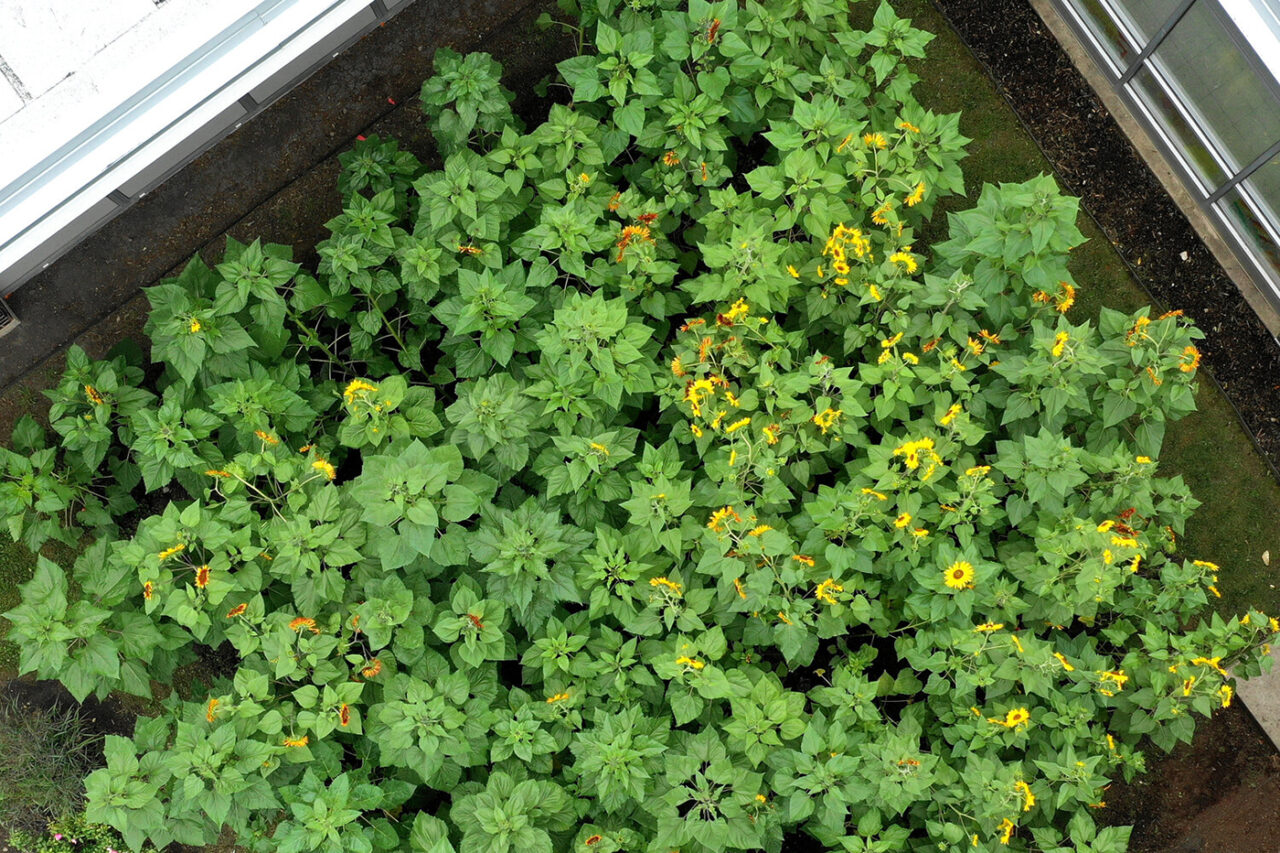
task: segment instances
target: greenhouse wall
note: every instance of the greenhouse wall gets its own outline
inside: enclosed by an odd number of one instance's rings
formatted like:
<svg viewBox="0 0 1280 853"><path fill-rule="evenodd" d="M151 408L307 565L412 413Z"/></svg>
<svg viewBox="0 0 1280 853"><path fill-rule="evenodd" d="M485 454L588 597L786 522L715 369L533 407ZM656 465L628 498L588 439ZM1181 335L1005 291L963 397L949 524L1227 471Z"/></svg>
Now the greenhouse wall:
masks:
<svg viewBox="0 0 1280 853"><path fill-rule="evenodd" d="M1191 217L1202 233L1206 225L1232 249L1258 293L1241 284L1274 336L1280 333L1280 0L1040 0L1068 25L1070 37L1084 45L1101 74L1089 75L1094 86L1116 95L1169 161L1202 216ZM1268 303L1259 306L1258 294Z"/></svg>

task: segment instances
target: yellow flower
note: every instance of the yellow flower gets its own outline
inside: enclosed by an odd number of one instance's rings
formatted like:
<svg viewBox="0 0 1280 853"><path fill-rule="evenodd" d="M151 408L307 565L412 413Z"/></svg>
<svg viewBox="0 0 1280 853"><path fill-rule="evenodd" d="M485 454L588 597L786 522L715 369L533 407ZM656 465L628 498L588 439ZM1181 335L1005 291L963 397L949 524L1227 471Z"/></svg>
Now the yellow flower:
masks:
<svg viewBox="0 0 1280 853"><path fill-rule="evenodd" d="M733 510L732 506L726 506L713 513L707 524L708 528L716 532L722 532L725 524L731 519L736 522L742 522L741 517Z"/></svg>
<svg viewBox="0 0 1280 853"><path fill-rule="evenodd" d="M764 533L773 529L771 526L762 524L749 531L747 535L752 537L756 537Z"/></svg>
<svg viewBox="0 0 1280 853"><path fill-rule="evenodd" d="M912 535L917 538L923 538L929 536L929 530L925 528L916 528L912 530Z"/></svg>
<svg viewBox="0 0 1280 853"><path fill-rule="evenodd" d="M1029 723L1030 719L1029 711L1025 707L1012 709L1007 712L1004 720L996 720L994 721L1007 728L1015 728Z"/></svg>
<svg viewBox="0 0 1280 853"><path fill-rule="evenodd" d="M1201 657L1194 658L1189 662L1193 665L1203 665L1208 666L1214 669L1220 674L1225 677L1230 674L1221 666L1221 656L1211 658Z"/></svg>
<svg viewBox="0 0 1280 853"><path fill-rule="evenodd" d="M1098 673L1100 679L1099 684L1100 691L1107 695L1113 695L1111 685L1114 685L1114 691L1117 692L1123 690L1125 683L1129 680L1128 676L1124 674L1123 670L1118 671L1107 671Z"/></svg>
<svg viewBox="0 0 1280 853"><path fill-rule="evenodd" d="M872 221L877 224L884 225L888 224L887 214L893 212L893 205L891 200L885 200L878 208L873 211L872 216Z"/></svg>
<svg viewBox="0 0 1280 853"><path fill-rule="evenodd" d="M690 427L692 434L697 438L701 438L704 434L702 429L699 425L695 424L691 424Z"/></svg>
<svg viewBox="0 0 1280 853"><path fill-rule="evenodd" d="M330 482L336 478L336 470L334 466L326 460L322 458L317 458L311 465L312 468L322 473Z"/></svg>
<svg viewBox="0 0 1280 853"><path fill-rule="evenodd" d="M784 624L788 625L792 625L793 623L785 614L783 611L778 611L777 618Z"/></svg>
<svg viewBox="0 0 1280 853"><path fill-rule="evenodd" d="M848 144L853 138L853 134L852 133L845 136L841 142L836 146L835 151L837 153L841 152Z"/></svg>
<svg viewBox="0 0 1280 853"><path fill-rule="evenodd" d="M1019 780L1015 785L1015 790L1021 792L1024 798L1023 809L1024 812L1031 810L1035 803L1036 799L1029 786L1025 781Z"/></svg>
<svg viewBox="0 0 1280 853"><path fill-rule="evenodd" d="M197 318L191 317L189 324L189 332L193 334L200 332L203 327Z"/></svg>
<svg viewBox="0 0 1280 853"><path fill-rule="evenodd" d="M865 145L872 148L879 149L883 149L887 148L887 141L883 134L878 132L864 134L862 138Z"/></svg>
<svg viewBox="0 0 1280 853"><path fill-rule="evenodd" d="M814 567L816 563L814 559L810 556L801 554L792 555L792 559L810 567Z"/></svg>
<svg viewBox="0 0 1280 853"><path fill-rule="evenodd" d="M208 476L223 478L228 478L232 476L230 472L220 469L210 469L203 472Z"/></svg>
<svg viewBox="0 0 1280 853"><path fill-rule="evenodd" d="M1001 834L1000 840L1001 844L1007 845L1015 828L1015 824L1005 817L999 827Z"/></svg>
<svg viewBox="0 0 1280 853"><path fill-rule="evenodd" d="M926 187L924 182L919 182L910 194L906 197L905 202L908 207L913 207L923 200Z"/></svg>
<svg viewBox="0 0 1280 853"><path fill-rule="evenodd" d="M1189 373L1197 369L1201 361L1201 354L1195 346L1189 345L1184 349L1179 361L1179 370L1185 373Z"/></svg>
<svg viewBox="0 0 1280 853"><path fill-rule="evenodd" d="M705 663L694 658L691 658L687 656L679 656L675 661L677 665L681 665L689 667L694 670L700 670L705 667Z"/></svg>
<svg viewBox="0 0 1280 853"><path fill-rule="evenodd" d="M84 388L86 396L89 402L95 405L102 405L105 401L101 394L91 385L85 383Z"/></svg>
<svg viewBox="0 0 1280 853"><path fill-rule="evenodd" d="M216 711L219 701L216 697L209 699L206 710L206 718L209 723L213 723L215 721Z"/></svg>
<svg viewBox="0 0 1280 853"><path fill-rule="evenodd" d="M554 704L569 699L571 695L567 692L560 692L548 697L546 700L546 704Z"/></svg>
<svg viewBox="0 0 1280 853"><path fill-rule="evenodd" d="M947 587L959 590L973 587L975 573L972 564L966 561L955 561L944 573L944 582Z"/></svg>
<svg viewBox="0 0 1280 853"><path fill-rule="evenodd" d="M1103 533L1110 531L1114 527L1116 522L1109 519L1097 525L1096 530Z"/></svg>
<svg viewBox="0 0 1280 853"><path fill-rule="evenodd" d="M787 265L786 270L793 278L798 279L800 275L796 268L792 265Z"/></svg>
<svg viewBox="0 0 1280 853"><path fill-rule="evenodd" d="M279 443L278 439L272 435L262 430L255 430L255 435L266 444L269 446L273 446Z"/></svg>
<svg viewBox="0 0 1280 853"><path fill-rule="evenodd" d="M868 292L874 301L881 301L882 297L878 289L875 284L870 284L869 287Z"/></svg>
<svg viewBox="0 0 1280 853"><path fill-rule="evenodd" d="M1140 455L1135 457L1135 461L1139 464L1152 464L1152 459L1149 457Z"/></svg>
<svg viewBox="0 0 1280 853"><path fill-rule="evenodd" d="M1076 292L1075 287L1066 282L1060 282L1062 290L1060 295L1056 302L1056 310L1061 313L1065 313L1074 305Z"/></svg>
<svg viewBox="0 0 1280 853"><path fill-rule="evenodd" d="M901 354L903 360L913 365L919 365L919 358L913 353L908 351Z"/></svg>
<svg viewBox="0 0 1280 853"><path fill-rule="evenodd" d="M1004 627L1004 623L1000 623L986 622L975 627L974 632L981 632L985 633L992 632L1002 629Z"/></svg>
<svg viewBox="0 0 1280 853"><path fill-rule="evenodd" d="M1189 696L1196 681L1197 680L1195 676L1191 676L1184 680L1182 687L1182 696Z"/></svg>
<svg viewBox="0 0 1280 853"><path fill-rule="evenodd" d="M590 442L589 447L592 450L602 454L607 457L611 455L609 450L605 445L594 442Z"/></svg>
<svg viewBox="0 0 1280 853"><path fill-rule="evenodd" d="M880 501L887 501L887 496L873 489L864 487L861 491L863 495L866 495L874 497Z"/></svg>
<svg viewBox="0 0 1280 853"><path fill-rule="evenodd" d="M1075 667L1071 664L1068 661L1064 655L1058 652L1054 652L1053 655L1060 663L1065 671L1074 671Z"/></svg>
<svg viewBox="0 0 1280 853"><path fill-rule="evenodd" d="M899 529L905 528L911 522L912 516L908 513L903 512L894 522L894 526Z"/></svg>
<svg viewBox="0 0 1280 853"><path fill-rule="evenodd" d="M1052 348L1052 355L1056 358L1062 356L1065 350L1065 346L1069 339L1068 333L1064 332L1058 332L1055 338L1054 344Z"/></svg>
<svg viewBox="0 0 1280 853"><path fill-rule="evenodd" d="M815 590L815 597L820 600L832 605L837 604L837 600L832 593L844 592L844 587L832 578L828 578L820 583Z"/></svg>
<svg viewBox="0 0 1280 853"><path fill-rule="evenodd" d="M887 349L896 346L902 339L904 335L902 331L889 338L881 341L881 347Z"/></svg>
<svg viewBox="0 0 1280 853"><path fill-rule="evenodd" d="M979 466L974 466L967 469L966 468L965 475L971 477L984 477L990 470L990 466L986 465L981 465Z"/></svg>
<svg viewBox="0 0 1280 853"><path fill-rule="evenodd" d="M894 253L889 257L889 261L902 267L907 273L912 274L916 272L918 268L918 263L912 255L905 252L900 251Z"/></svg>
<svg viewBox="0 0 1280 853"><path fill-rule="evenodd" d="M820 427L822 434L826 434L830 428L834 426L837 418L842 414L842 410L834 410L829 407L822 412L815 415L811 420Z"/></svg>
<svg viewBox="0 0 1280 853"><path fill-rule="evenodd" d="M284 746L293 748L304 747L309 743L309 736L305 735L299 738L286 738L282 741Z"/></svg>
<svg viewBox="0 0 1280 853"><path fill-rule="evenodd" d="M745 600L747 597L743 586L739 578L734 578L733 583L736 591L739 597L740 598Z"/></svg>
<svg viewBox="0 0 1280 853"><path fill-rule="evenodd" d="M739 298L728 311L722 316L731 323L735 323L747 316L749 312L749 306L744 298Z"/></svg>
<svg viewBox="0 0 1280 853"><path fill-rule="evenodd" d="M1106 736L1106 740L1108 747L1109 751L1115 752L1116 750L1115 741L1113 736L1109 732Z"/></svg>
<svg viewBox="0 0 1280 853"><path fill-rule="evenodd" d="M148 581L143 584L143 595L145 600L151 600L153 597L154 584L150 581Z"/></svg>
<svg viewBox="0 0 1280 853"><path fill-rule="evenodd" d="M746 417L734 422L725 428L724 433L730 434L750 424L750 418Z"/></svg>
<svg viewBox="0 0 1280 853"><path fill-rule="evenodd" d="M377 392L379 387L359 379L355 379L350 382L343 393L346 404L351 405L355 401L356 395L362 392Z"/></svg>
<svg viewBox="0 0 1280 853"><path fill-rule="evenodd" d="M1193 560L1193 565L1199 567L1210 569L1212 571L1218 571L1220 567L1215 563L1209 561L1197 560Z"/></svg>
<svg viewBox="0 0 1280 853"><path fill-rule="evenodd" d="M180 543L169 548L162 550L158 555L160 560L165 560L185 550L186 546L185 544Z"/></svg>
<svg viewBox="0 0 1280 853"><path fill-rule="evenodd" d="M681 596L683 592L683 588L680 583L671 581L665 576L650 578L649 585L656 588L660 587L668 589L677 596Z"/></svg>
<svg viewBox="0 0 1280 853"><path fill-rule="evenodd" d="M1219 687L1218 694L1221 700L1221 705L1223 709L1229 707L1233 696L1233 690L1231 686L1224 684Z"/></svg>
<svg viewBox="0 0 1280 853"><path fill-rule="evenodd" d="M940 425L946 426L951 424L952 422L963 410L961 404L957 403L951 405L947 411L939 419Z"/></svg>

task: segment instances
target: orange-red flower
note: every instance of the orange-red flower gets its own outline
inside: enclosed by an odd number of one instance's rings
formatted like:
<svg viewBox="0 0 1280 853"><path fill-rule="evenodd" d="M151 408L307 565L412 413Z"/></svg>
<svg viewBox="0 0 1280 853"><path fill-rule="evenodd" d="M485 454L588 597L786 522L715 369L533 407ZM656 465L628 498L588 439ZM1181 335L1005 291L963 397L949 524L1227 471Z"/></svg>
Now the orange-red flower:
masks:
<svg viewBox="0 0 1280 853"><path fill-rule="evenodd" d="M200 589L204 589L208 586L210 574L210 567L206 564L197 568L195 578L195 586Z"/></svg>
<svg viewBox="0 0 1280 853"><path fill-rule="evenodd" d="M247 603L241 603L232 608L226 615L227 619L235 618L245 613L247 609Z"/></svg>
<svg viewBox="0 0 1280 853"><path fill-rule="evenodd" d="M289 624L289 628L297 633L304 629L308 629L315 634L319 634L320 630L316 626L316 620L308 617L299 616L293 619Z"/></svg>
<svg viewBox="0 0 1280 853"><path fill-rule="evenodd" d="M646 225L628 225L623 228L616 244L619 250L615 262L621 262L625 255L625 251L636 242L647 242L651 244L655 244L650 228Z"/></svg>

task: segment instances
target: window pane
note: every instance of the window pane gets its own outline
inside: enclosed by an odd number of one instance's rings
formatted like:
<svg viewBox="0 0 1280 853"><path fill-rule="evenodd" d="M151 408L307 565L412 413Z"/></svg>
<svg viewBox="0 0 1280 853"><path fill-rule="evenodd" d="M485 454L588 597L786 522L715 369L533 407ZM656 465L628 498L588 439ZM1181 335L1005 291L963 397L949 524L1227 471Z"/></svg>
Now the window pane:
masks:
<svg viewBox="0 0 1280 853"><path fill-rule="evenodd" d="M1211 152L1209 145L1193 128L1177 107L1150 69L1144 68L1130 81L1139 98L1151 111L1155 119L1169 135L1171 145L1190 170L1201 178L1210 192L1227 178L1227 174Z"/></svg>
<svg viewBox="0 0 1280 853"><path fill-rule="evenodd" d="M1259 260L1261 266L1275 277L1280 277L1280 249L1263 220L1264 215L1246 194L1241 192L1240 188L1235 188L1226 194L1217 204L1239 233L1245 244Z"/></svg>
<svg viewBox="0 0 1280 853"><path fill-rule="evenodd" d="M1195 122L1233 171L1247 164L1280 138L1280 103L1270 71L1257 60L1234 25L1224 19L1215 2L1196 2L1156 50L1151 60Z"/></svg>
<svg viewBox="0 0 1280 853"><path fill-rule="evenodd" d="M1129 25L1139 42L1139 47L1144 47L1149 40L1164 24L1180 5L1180 0L1111 0L1112 5L1116 7Z"/></svg>
<svg viewBox="0 0 1280 853"><path fill-rule="evenodd" d="M1140 52L1127 35L1112 13L1101 0L1072 0L1071 5L1075 8L1101 48L1114 61L1117 74L1127 68Z"/></svg>

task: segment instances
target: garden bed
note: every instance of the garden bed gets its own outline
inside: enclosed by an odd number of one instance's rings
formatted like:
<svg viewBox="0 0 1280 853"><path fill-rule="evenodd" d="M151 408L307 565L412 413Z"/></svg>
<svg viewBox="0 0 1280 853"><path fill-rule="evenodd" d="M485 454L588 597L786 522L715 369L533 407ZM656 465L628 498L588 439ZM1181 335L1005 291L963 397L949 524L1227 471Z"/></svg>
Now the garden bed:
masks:
<svg viewBox="0 0 1280 853"><path fill-rule="evenodd" d="M1210 415L1197 426L1192 420L1192 429L1177 433L1172 431L1161 461L1163 466L1183 469L1189 481L1199 477L1218 489L1220 493L1238 497L1241 485L1235 484L1231 489L1213 479L1225 468L1248 469L1244 478L1259 489L1267 488L1265 465L1260 468L1248 460L1247 438L1243 444L1245 452L1233 454L1214 449L1206 453L1202 442L1216 437L1231 424L1222 420L1223 412L1230 419L1230 410L1221 400L1214 397L1210 388L1200 395L1201 405ZM948 209L954 210L971 206L977 183L986 180L1016 181L1029 177L1042 168L1035 148L1024 138L1018 138L1018 127L1006 117L1004 127L998 127L988 134L968 133L978 139L971 149L974 156L964 165L972 198L961 202L949 204ZM1128 281L1122 267L1116 272L1115 261L1107 254L1109 250L1102 241L1096 240L1074 255L1073 270L1089 289L1082 296L1080 308L1075 309L1082 314L1095 315L1102 304L1131 310L1142 303L1141 293L1134 289L1131 282L1112 291L1102 280L1108 277ZM982 123L986 110L988 119L997 114L1002 105L983 102L975 103L971 93L957 95L957 90L931 84L930 75L936 80L942 76L953 82L957 79L955 62L964 61L957 51L957 43L944 37L930 47L931 59L921 65L921 73L926 76L926 82L917 90L928 106L943 111L955 110L944 103L948 97L960 97L965 103L956 105L966 110L966 119L962 119L961 130L975 121ZM1184 548L1191 553L1222 560L1221 531L1204 531L1203 516L1195 530L1189 531ZM908 2L899 5L900 13L916 18L916 25L938 32L937 17L927 8L917 8ZM1246 598L1231 576L1224 572L1223 589L1224 603L1259 603ZM1218 512L1231 512L1231 503L1197 489L1197 493L1211 503L1207 509ZM1224 755L1198 759L1203 763L1195 767L1221 770L1236 766L1223 763ZM1228 544L1229 549L1240 551L1252 545L1247 529L1241 542L1240 528L1236 526L1236 541ZM927 228L933 238L924 242L934 243L944 223L941 216L937 216ZM1229 726L1239 717L1230 711L1218 717L1212 725ZM899 708L890 707L896 699L885 703L885 713L896 721ZM802 688L808 683L794 678L784 686ZM1145 825L1141 816L1129 816L1141 826ZM1166 771L1166 778L1177 778L1176 771ZM975 77L970 80L981 89L983 82ZM810 672L821 676L825 670L825 664L820 670L815 669ZM1270 536L1271 530L1256 531L1261 536ZM823 412L818 412L812 420L817 424ZM999 168L986 169L995 161L999 161ZM1167 833L1177 834L1178 828L1168 828ZM1087 234L1090 230L1088 223L1082 223ZM880 660L873 660L873 667L880 666ZM1017 173L1024 166L1028 171L1024 174ZM209 706L208 714L213 717L213 706ZM939 103L929 103L929 98L936 98ZM1230 730L1237 733L1244 730L1237 727ZM479 626L478 617L469 616ZM507 679L509 673L505 669L502 678ZM889 662L893 663L894 655L889 654ZM1174 837L1163 833L1159 838ZM1213 731L1207 724L1204 731ZM1270 481L1270 487L1275 489L1275 483ZM304 237L299 241L305 243L308 238ZM332 180L332 172L325 179ZM346 478L339 473L339 481ZM1079 323L1079 316L1072 319ZM548 702L558 701L552 697ZM905 760L897 765L904 766ZM1117 811L1123 811L1118 804Z"/></svg>

